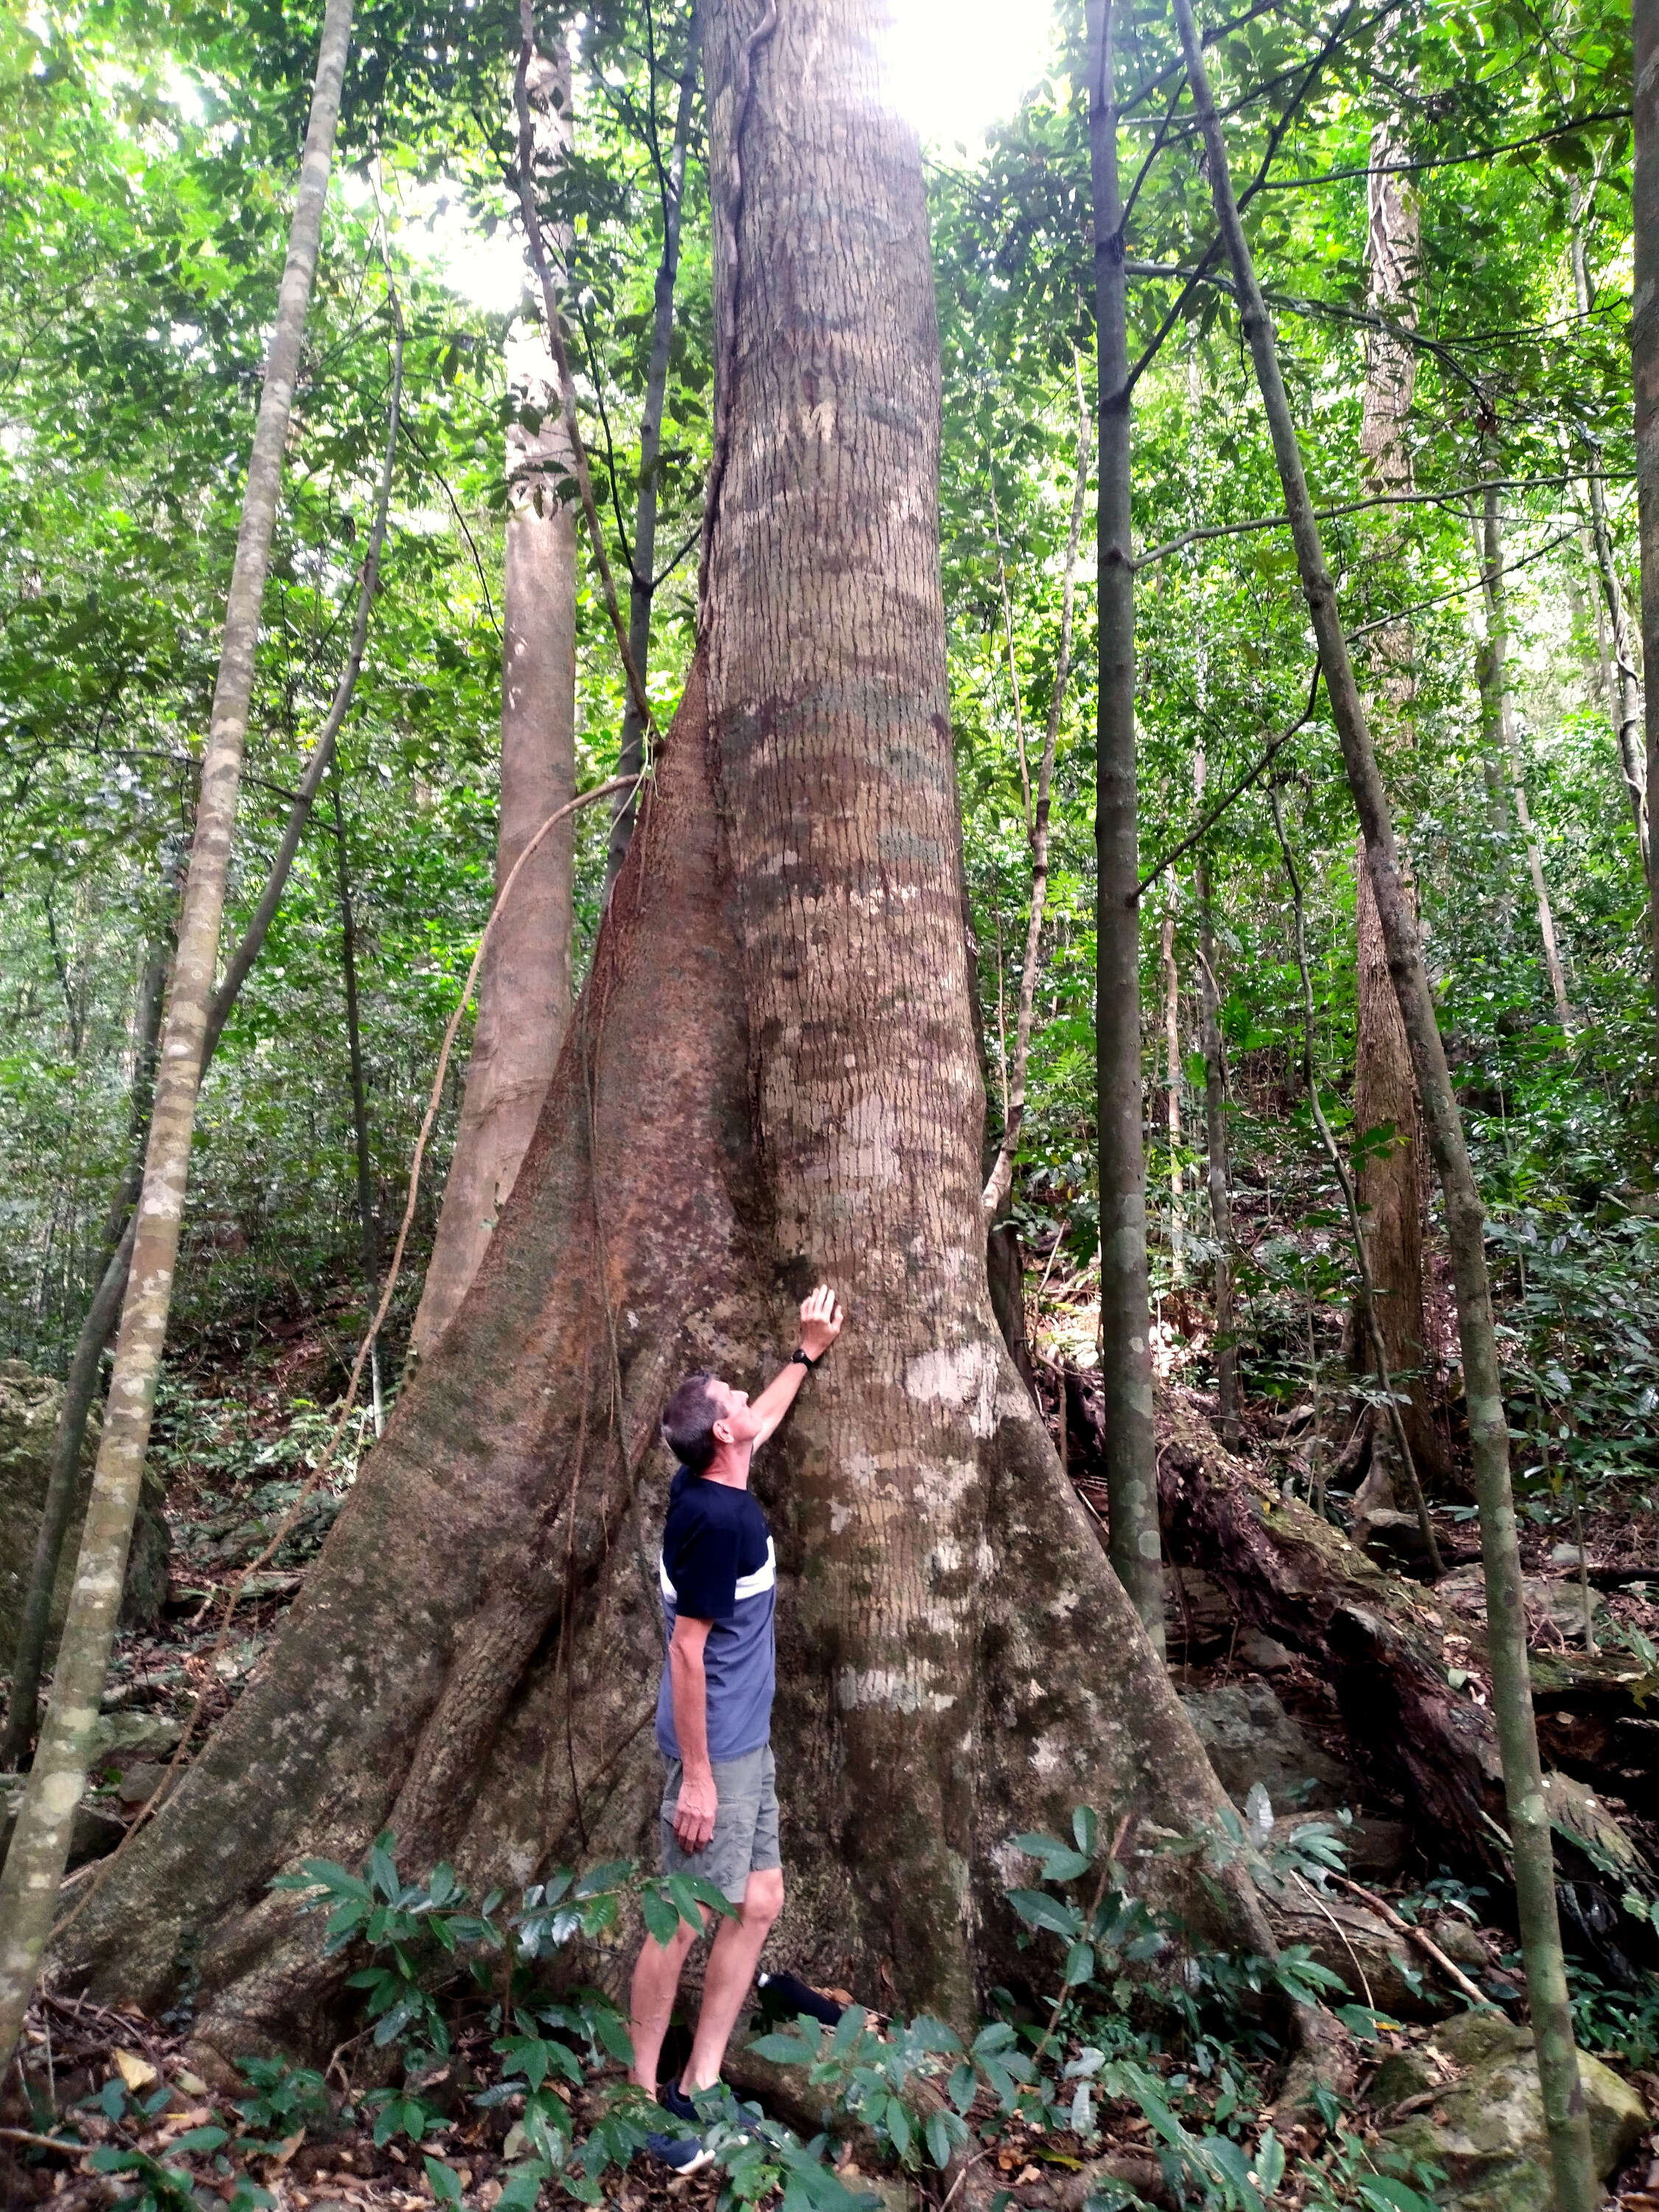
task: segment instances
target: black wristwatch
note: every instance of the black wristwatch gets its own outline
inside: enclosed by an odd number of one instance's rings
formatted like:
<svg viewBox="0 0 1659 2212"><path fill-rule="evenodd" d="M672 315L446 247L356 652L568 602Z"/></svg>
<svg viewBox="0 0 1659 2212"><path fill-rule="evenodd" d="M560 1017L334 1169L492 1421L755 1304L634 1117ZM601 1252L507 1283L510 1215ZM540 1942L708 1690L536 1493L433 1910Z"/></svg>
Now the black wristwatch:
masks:
<svg viewBox="0 0 1659 2212"><path fill-rule="evenodd" d="M805 1353L804 1349L798 1347L790 1356L790 1360L785 1364L799 1364L810 1372L815 1370L823 1356L822 1352L816 1359Z"/></svg>

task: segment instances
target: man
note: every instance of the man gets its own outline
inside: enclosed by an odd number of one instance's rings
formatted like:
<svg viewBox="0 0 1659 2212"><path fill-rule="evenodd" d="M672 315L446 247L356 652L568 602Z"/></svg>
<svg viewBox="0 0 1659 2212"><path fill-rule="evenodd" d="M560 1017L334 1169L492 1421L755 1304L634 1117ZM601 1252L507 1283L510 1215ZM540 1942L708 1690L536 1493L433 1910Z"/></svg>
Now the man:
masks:
<svg viewBox="0 0 1659 2212"><path fill-rule="evenodd" d="M697 2123L693 2097L717 2084L725 2050L784 1898L769 1725L775 1678L775 1555L765 1516L747 1488L752 1452L777 1430L805 1378L842 1332L842 1310L828 1285L820 1285L800 1305L800 1346L755 1401L710 1374L692 1375L677 1389L665 1410L661 1435L680 1463L671 1489L659 1571L668 1647L657 1713L657 1740L668 1767L660 1822L663 1869L703 1875L738 1909L737 1918L721 1917L709 1954L693 2050L681 2081L657 2087L658 2063L683 1967L697 1931L684 1920L665 1946L647 1936L634 1970L631 1996L632 2078L678 2120ZM698 2141L653 2136L652 2151L684 2172L708 2162Z"/></svg>

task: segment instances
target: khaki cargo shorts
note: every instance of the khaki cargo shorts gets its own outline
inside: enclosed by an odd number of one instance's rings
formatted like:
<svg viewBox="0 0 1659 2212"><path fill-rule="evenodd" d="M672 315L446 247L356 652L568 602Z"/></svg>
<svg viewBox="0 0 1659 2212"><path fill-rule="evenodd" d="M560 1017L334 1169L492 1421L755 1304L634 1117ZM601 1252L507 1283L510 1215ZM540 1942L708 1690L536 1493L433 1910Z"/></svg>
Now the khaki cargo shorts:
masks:
<svg viewBox="0 0 1659 2212"><path fill-rule="evenodd" d="M779 1818L773 1753L769 1744L735 1760L711 1763L718 1802L713 1838L701 1851L686 1851L677 1838L672 1826L680 1790L683 1769L679 1760L668 1759L660 1824L663 1873L688 1872L711 1881L732 1904L742 1904L750 1873L781 1869Z"/></svg>

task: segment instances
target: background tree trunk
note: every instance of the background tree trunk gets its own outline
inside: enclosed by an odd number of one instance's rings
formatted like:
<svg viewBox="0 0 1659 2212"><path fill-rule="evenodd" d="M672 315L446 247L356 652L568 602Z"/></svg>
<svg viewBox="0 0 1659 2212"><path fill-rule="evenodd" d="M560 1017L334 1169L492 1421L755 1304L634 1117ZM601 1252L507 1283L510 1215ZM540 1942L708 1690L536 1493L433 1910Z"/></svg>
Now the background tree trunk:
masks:
<svg viewBox="0 0 1659 2212"><path fill-rule="evenodd" d="M111 1203L105 1225L105 1249L97 1286L70 1362L56 1427L41 1517L13 1657L6 1726L0 1745L0 1770L16 1771L24 1762L38 1727L40 1679L50 1660L50 1625L64 1542L74 1513L87 1427L96 1394L103 1350L118 1318L132 1248L133 1211L140 1189L153 1101L155 1075L171 946L171 933L151 942L140 977L134 1017L134 1072L129 1112L129 1164Z"/></svg>
<svg viewBox="0 0 1659 2212"><path fill-rule="evenodd" d="M1481 1537L1492 1691L1529 2000L1559 2212L1592 2212L1599 2198L1577 2063L1555 1895L1553 1859L1528 1673L1525 1617L1503 1386L1485 1252L1483 1206L1467 1149L1411 905L1401 880L1391 814L1350 659L1267 314L1241 221L1190 1L1175 0L1188 82L1207 149L1212 193L1237 284L1243 325L1267 417L1299 569L1356 809L1443 1198L1457 1310Z"/></svg>
<svg viewBox="0 0 1659 2212"><path fill-rule="evenodd" d="M1409 1048L1389 975L1387 952L1361 841L1356 860L1358 1017L1353 1115L1358 1133L1389 1124L1396 1133L1391 1147L1362 1158L1357 1181L1367 1218L1367 1245L1378 1293L1376 1312L1390 1372L1411 1401L1404 1417L1413 1456L1425 1480L1444 1474L1444 1462L1425 1380L1423 1223L1419 1110ZM1387 118L1373 130L1368 192L1367 260L1370 309L1407 328L1415 328L1421 214L1415 191L1394 164L1405 159L1395 120ZM1410 492L1415 478L1409 436L1416 356L1407 340L1375 330L1369 337L1360 445L1377 490ZM1385 738L1401 750L1410 749L1414 691L1412 632L1403 623L1378 633L1375 645ZM1372 1421L1372 1467L1362 1495L1366 1505L1405 1506L1404 1480L1387 1421ZM1364 1321L1355 1309L1354 1366L1366 1365ZM1387 525L1390 552L1399 545L1393 525Z"/></svg>
<svg viewBox="0 0 1659 2212"><path fill-rule="evenodd" d="M1484 495L1483 522L1478 550L1480 557L1487 639L1478 660L1483 708L1483 757L1491 760L1501 791L1506 783L1512 785L1516 816L1524 842L1547 972L1557 1019L1564 1030L1571 1030L1573 1022L1540 848L1533 828L1525 787L1524 769L1508 683L1507 599L1504 582L1503 537L1498 489L1489 485Z"/></svg>
<svg viewBox="0 0 1659 2212"><path fill-rule="evenodd" d="M1157 1650L1164 1650L1164 1586L1158 1531L1150 1331L1140 1004L1137 762L1134 710L1134 593L1130 493L1130 418L1122 210L1118 180L1112 0L1091 0L1087 11L1090 130L1097 339L1099 455L1097 507L1097 1080L1101 1288L1101 1355L1107 1419L1111 1561Z"/></svg>
<svg viewBox="0 0 1659 2212"><path fill-rule="evenodd" d="M169 1315L173 1276L185 1203L197 1092L204 1062L268 559L305 324L314 276L351 19L351 0L329 0L285 266L250 460L196 817L131 1270L74 1592L60 1642L52 1705L0 1882L0 2063L9 2061L51 1925L117 1619Z"/></svg>
<svg viewBox="0 0 1659 2212"><path fill-rule="evenodd" d="M1147 1896L1181 1906L1194 1936L1272 1942L1252 1897L1151 1847L1152 1826L1187 1833L1223 1817L1215 1780L999 1340L986 1289L980 1156L983 1103L971 1024L937 544L938 357L920 154L877 74L884 11L853 0L798 0L756 46L750 9L722 3L708 32L718 250L732 435L712 536L709 631L629 851L538 1128L472 1293L401 1397L262 1674L64 1942L61 1967L153 2002L194 1961L199 2041L210 2051L330 2033L337 1974L270 1875L319 1850L350 1860L386 1826L411 1868L448 1854L471 1879L523 1882L558 1856L647 1846L661 1780L648 1732L662 1651L652 1561L669 1470L654 1441L661 1401L685 1366L708 1362L749 1380L777 1360L803 1284L828 1276L853 1315L848 1332L756 1473L781 1550L779 1758L790 1899L775 1940L780 1958L896 2004L966 2008L980 1980L1019 1971L1001 1889L1007 1837L1087 1802L1133 1826L1128 1856Z"/></svg>
<svg viewBox="0 0 1659 2212"><path fill-rule="evenodd" d="M653 333L641 416L634 542L630 556L629 652L642 681L647 674L656 579L655 569L662 424L671 355L680 248L685 168L701 61L702 0L691 0L686 23L686 45L673 136L667 164L659 173L663 226L663 246L654 283ZM604 890L606 903L623 864L636 813L638 792L627 790L614 802ZM630 688L625 696L617 774L635 776L644 764L645 720Z"/></svg>
<svg viewBox="0 0 1659 2212"><path fill-rule="evenodd" d="M530 1143L570 1018L574 820L556 827L532 857L493 937L481 973L472 1054L433 1250L411 1334L412 1350L424 1358L448 1325L471 1284ZM576 511L568 496L574 468L545 331L538 328L508 339L507 383L520 416L507 429L508 511L506 534L500 799L495 879L498 890L537 829L574 795ZM538 54L528 75L539 185L563 165L571 141L571 90L568 52L562 46L554 56ZM556 231L556 251L568 248Z"/></svg>
<svg viewBox="0 0 1659 2212"><path fill-rule="evenodd" d="M346 839L346 826L337 755L331 781L337 887L341 927L341 965L346 1023L361 1255L368 1312L374 1313L380 1302L380 1260L361 1029L356 934ZM384 1407L378 1340L370 1349L372 1426L377 1437L384 1431Z"/></svg>
<svg viewBox="0 0 1659 2212"><path fill-rule="evenodd" d="M68 1509L94 1398L102 1352L119 1318L131 1267L137 1223L132 1213L142 1177L144 1147L139 1139L129 1173L112 1201L106 1229L113 1245L71 1356L53 1443L52 1468L13 1672L13 1690L0 1765L17 1764L37 1725L38 1684L45 1662L45 1639ZM323 776L333 762L335 744L355 694L378 585L398 443L404 343L401 311L388 275L394 333L387 437L371 530L361 573L353 631L331 707L302 775L256 907L222 975L209 1006L201 1072L204 1076L243 983L255 964L278 906ZM125 1233L114 1242L113 1227L118 1212L125 1213ZM150 1098L143 1100L143 1127L148 1130Z"/></svg>
<svg viewBox="0 0 1659 2212"><path fill-rule="evenodd" d="M1184 1247L1183 1174L1180 1154L1182 1139L1181 1096L1181 1054L1179 1029L1179 975L1175 950L1175 893L1172 886L1163 923L1160 952L1164 989L1164 1041L1166 1079L1165 1114L1170 1202L1171 1285L1178 1289L1184 1281Z"/></svg>

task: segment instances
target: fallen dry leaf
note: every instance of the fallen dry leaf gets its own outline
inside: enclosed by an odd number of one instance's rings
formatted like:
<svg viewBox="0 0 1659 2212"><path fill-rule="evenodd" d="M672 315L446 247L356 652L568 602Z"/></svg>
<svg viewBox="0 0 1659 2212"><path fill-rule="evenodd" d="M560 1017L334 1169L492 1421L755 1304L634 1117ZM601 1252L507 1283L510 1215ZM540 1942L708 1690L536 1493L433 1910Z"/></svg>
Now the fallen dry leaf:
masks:
<svg viewBox="0 0 1659 2212"><path fill-rule="evenodd" d="M113 2054L116 2067L128 2090L135 2094L155 2084L158 2078L156 2068L138 2054L123 2048L118 2048Z"/></svg>

